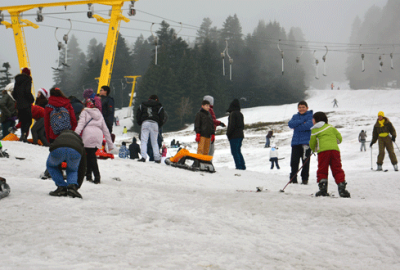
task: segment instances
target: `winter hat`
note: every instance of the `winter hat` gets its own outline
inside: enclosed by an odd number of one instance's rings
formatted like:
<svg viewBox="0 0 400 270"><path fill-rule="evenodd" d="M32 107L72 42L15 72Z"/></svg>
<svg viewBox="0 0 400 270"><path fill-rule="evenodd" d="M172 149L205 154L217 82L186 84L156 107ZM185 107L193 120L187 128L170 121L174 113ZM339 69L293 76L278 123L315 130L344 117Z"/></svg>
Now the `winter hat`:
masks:
<svg viewBox="0 0 400 270"><path fill-rule="evenodd" d="M22 69L21 73L25 74L29 76L31 75L31 72L29 68L26 67Z"/></svg>
<svg viewBox="0 0 400 270"><path fill-rule="evenodd" d="M95 108L95 102L94 100L89 98L90 99L86 99L85 103L85 107L88 108Z"/></svg>
<svg viewBox="0 0 400 270"><path fill-rule="evenodd" d="M381 111L379 113L378 111L378 116L380 116L384 117L384 113L385 112Z"/></svg>
<svg viewBox="0 0 400 270"><path fill-rule="evenodd" d="M93 89L89 88L90 89L85 89L83 93L83 98L87 99L90 98L91 95L94 94Z"/></svg>
<svg viewBox="0 0 400 270"><path fill-rule="evenodd" d="M203 101L204 100L210 101L209 102L212 107L214 104L214 98L212 96L208 95L207 95L203 97Z"/></svg>
<svg viewBox="0 0 400 270"><path fill-rule="evenodd" d="M49 93L46 89L42 88L41 87L38 91L38 93L42 93L43 96L46 97L47 100L49 97Z"/></svg>

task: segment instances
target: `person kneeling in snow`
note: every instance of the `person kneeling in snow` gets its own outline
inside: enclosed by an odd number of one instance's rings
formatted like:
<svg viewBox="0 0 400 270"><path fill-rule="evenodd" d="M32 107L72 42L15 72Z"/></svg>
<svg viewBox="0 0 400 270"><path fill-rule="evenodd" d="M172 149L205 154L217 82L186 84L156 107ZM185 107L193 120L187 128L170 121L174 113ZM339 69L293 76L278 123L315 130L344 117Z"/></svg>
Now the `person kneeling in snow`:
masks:
<svg viewBox="0 0 400 270"><path fill-rule="evenodd" d="M126 142L122 142L122 144L119 150L119 158L123 158L124 159L129 158L129 152L126 146Z"/></svg>
<svg viewBox="0 0 400 270"><path fill-rule="evenodd" d="M0 199L1 199L8 196L10 192L10 188L8 184L6 183L6 179L5 179L1 177L0 178Z"/></svg>
<svg viewBox="0 0 400 270"><path fill-rule="evenodd" d="M54 191L50 191L49 195L54 196L67 196L82 198L81 194L78 191L83 181L86 171L86 155L84 146L81 137L72 130L63 130L61 133L50 146L50 153L47 160L47 169L58 188ZM66 171L67 177L67 182L64 181L62 172L60 166L63 161L67 163Z"/></svg>
<svg viewBox="0 0 400 270"><path fill-rule="evenodd" d="M350 197L350 193L346 189L345 174L342 167L338 144L342 142L342 137L338 130L331 125L328 124L327 116L322 112L316 112L313 116L312 120L314 125L311 129L312 132L309 144L313 152L318 152L318 161L317 180L320 190L314 195L319 196L329 196L327 191L328 185L328 170L330 165L333 176L338 187L339 195L342 197Z"/></svg>

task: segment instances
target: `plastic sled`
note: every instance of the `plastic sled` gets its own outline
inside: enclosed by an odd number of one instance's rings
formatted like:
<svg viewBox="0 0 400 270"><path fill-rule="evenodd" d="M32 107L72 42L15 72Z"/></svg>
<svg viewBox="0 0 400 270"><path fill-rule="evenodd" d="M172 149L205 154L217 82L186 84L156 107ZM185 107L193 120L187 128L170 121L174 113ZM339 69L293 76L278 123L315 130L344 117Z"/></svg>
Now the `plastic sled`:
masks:
<svg viewBox="0 0 400 270"><path fill-rule="evenodd" d="M114 159L114 155L110 153L107 153L105 150L105 146L106 142L103 138L102 148L97 150L96 153L96 157L99 159L106 159L111 158L109 159Z"/></svg>
<svg viewBox="0 0 400 270"><path fill-rule="evenodd" d="M190 153L187 149L182 149L173 157L165 159L165 164L175 167L195 171L203 171L212 173L216 172L214 167L211 161L213 157L212 156L197 154Z"/></svg>
<svg viewBox="0 0 400 270"><path fill-rule="evenodd" d="M1 140L3 141L19 141L19 137L13 133L10 133Z"/></svg>

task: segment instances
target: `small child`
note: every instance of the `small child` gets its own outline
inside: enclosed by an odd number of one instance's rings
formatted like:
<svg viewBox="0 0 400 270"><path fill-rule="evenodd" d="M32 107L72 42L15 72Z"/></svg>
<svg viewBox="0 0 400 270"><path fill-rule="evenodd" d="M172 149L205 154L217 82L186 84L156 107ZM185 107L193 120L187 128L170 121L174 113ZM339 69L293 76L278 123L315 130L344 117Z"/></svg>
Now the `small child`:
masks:
<svg viewBox="0 0 400 270"><path fill-rule="evenodd" d="M123 133L123 137L127 137L127 133L128 131L126 126L124 126Z"/></svg>
<svg viewBox="0 0 400 270"><path fill-rule="evenodd" d="M276 165L277 169L280 169L278 162L278 153L277 149L279 149L275 146L272 146L270 151L270 155L271 169L275 168L274 167L274 162Z"/></svg>
<svg viewBox="0 0 400 270"><path fill-rule="evenodd" d="M119 158L123 158L124 159L129 158L129 153L130 155L129 151L126 146L126 142L122 142L122 144L119 150Z"/></svg>
<svg viewBox="0 0 400 270"><path fill-rule="evenodd" d="M340 152L338 145L342 141L342 137L338 130L331 125L328 124L327 116L322 112L316 112L313 116L313 123L314 125L311 129L312 132L310 142L310 147L313 152L318 152L318 162L317 179L319 190L316 194L316 196L327 196L329 195L327 191L328 187L328 170L330 166L337 185L340 197L350 197L350 193L346 189L345 174L342 168Z"/></svg>
<svg viewBox="0 0 400 270"><path fill-rule="evenodd" d="M210 102L207 100L203 100L201 104L201 110L196 114L195 123L196 141L198 143L198 147L197 154L208 155L211 142L214 142L215 138L215 131L212 117L209 112L210 108Z"/></svg>

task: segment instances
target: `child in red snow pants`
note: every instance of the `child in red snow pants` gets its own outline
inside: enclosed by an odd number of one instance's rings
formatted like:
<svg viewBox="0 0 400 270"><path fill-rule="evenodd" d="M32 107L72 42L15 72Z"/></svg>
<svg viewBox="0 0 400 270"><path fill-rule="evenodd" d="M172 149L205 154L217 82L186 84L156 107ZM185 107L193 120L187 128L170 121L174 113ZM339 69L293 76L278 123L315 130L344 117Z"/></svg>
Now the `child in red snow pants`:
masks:
<svg viewBox="0 0 400 270"><path fill-rule="evenodd" d="M345 182L345 174L342 168L340 153L339 151L333 150L327 150L329 151L325 151L318 153L318 163L317 178L317 182L319 183L321 179L328 179L328 171L330 165L331 169L331 170L336 183L337 184L344 182Z"/></svg>

